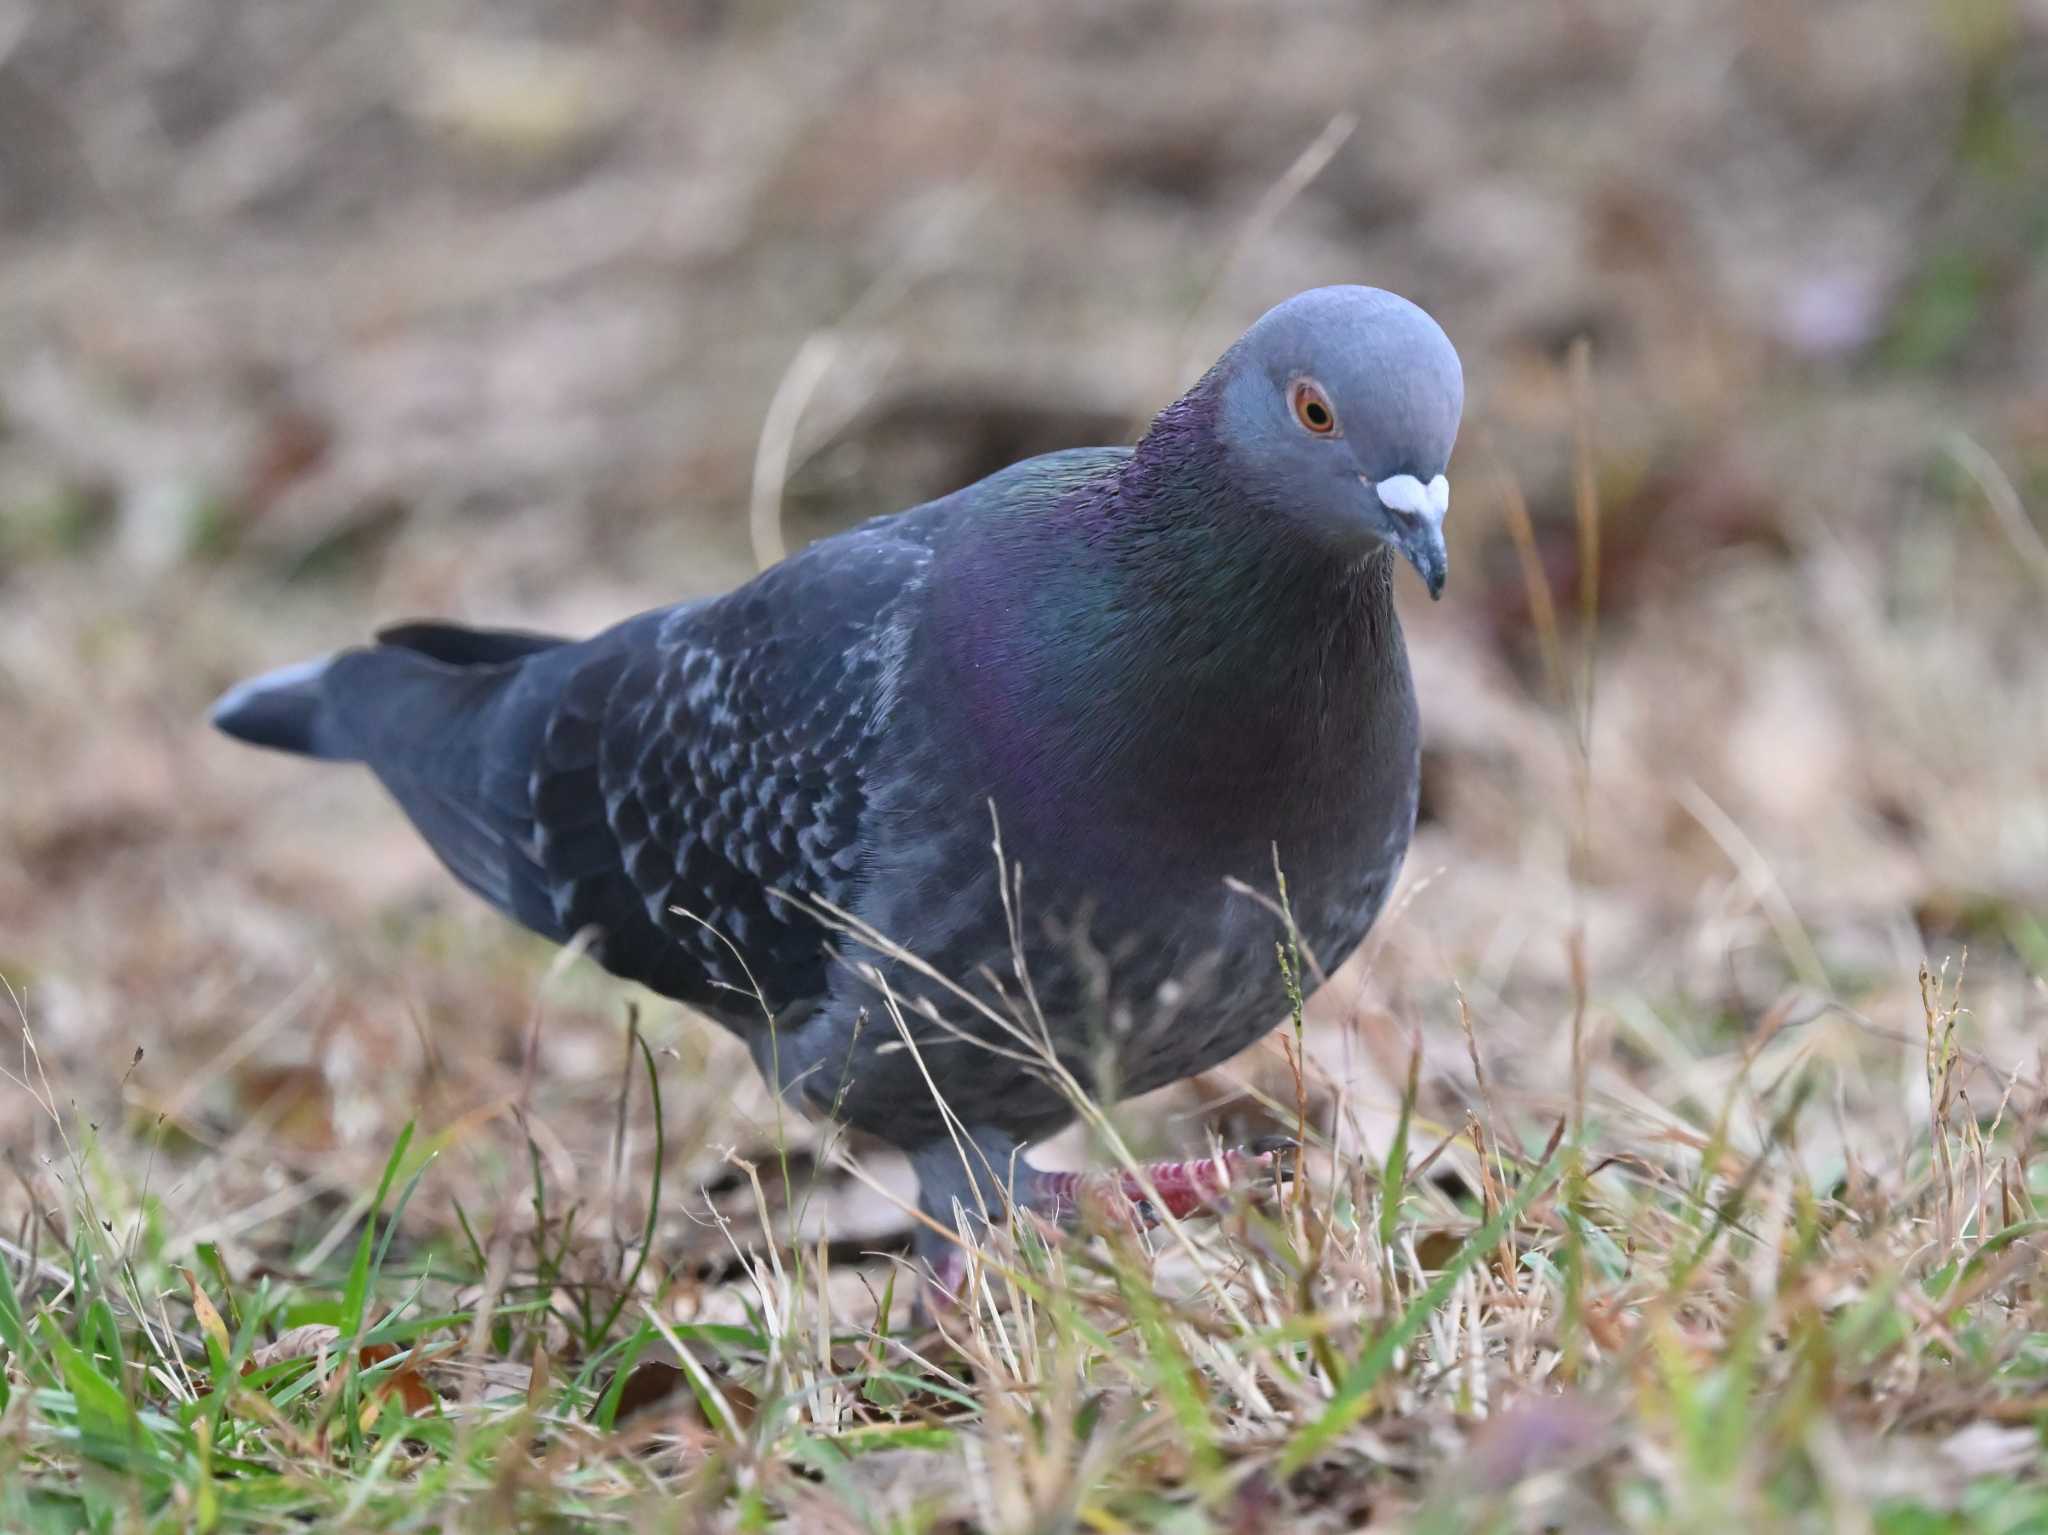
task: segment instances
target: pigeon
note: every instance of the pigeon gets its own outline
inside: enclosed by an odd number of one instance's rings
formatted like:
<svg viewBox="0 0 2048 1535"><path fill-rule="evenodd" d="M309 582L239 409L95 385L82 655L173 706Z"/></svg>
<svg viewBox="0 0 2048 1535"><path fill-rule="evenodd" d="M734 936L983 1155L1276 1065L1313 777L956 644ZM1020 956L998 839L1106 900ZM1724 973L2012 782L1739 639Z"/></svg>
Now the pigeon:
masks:
<svg viewBox="0 0 2048 1535"><path fill-rule="evenodd" d="M1028 459L937 499L820 540L723 595L646 612L588 639L420 622L383 630L372 644L253 678L220 698L212 722L244 743L369 768L456 879L514 921L560 944L581 938L605 969L699 1010L743 1039L772 1088L803 1110L858 1128L906 1151L921 1185L918 1251L935 1264L954 1255L974 1224L1014 1207L1065 1217L1083 1203L1077 1175L1035 1170L1021 1153L1073 1121L1080 1092L1106 1102L1199 1074L1256 1042L1285 1016L1278 944L1341 960L1365 939L1401 866L1418 814L1418 704L1393 596L1397 556L1437 598L1446 580L1447 469L1464 405L1461 363L1441 327L1414 303L1370 286L1302 292L1266 313L1131 446L1068 449ZM1159 1166L1118 1188L1188 1213L1275 1155L1251 1151Z"/></svg>

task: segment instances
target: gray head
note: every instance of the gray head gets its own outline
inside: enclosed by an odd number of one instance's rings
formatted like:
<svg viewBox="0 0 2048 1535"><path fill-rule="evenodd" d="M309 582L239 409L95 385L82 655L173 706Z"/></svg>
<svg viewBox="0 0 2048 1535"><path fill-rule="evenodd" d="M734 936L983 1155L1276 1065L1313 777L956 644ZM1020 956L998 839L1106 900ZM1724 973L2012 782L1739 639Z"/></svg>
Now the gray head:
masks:
<svg viewBox="0 0 2048 1535"><path fill-rule="evenodd" d="M1440 595L1447 571L1442 525L1448 506L1447 468L1464 402L1462 372L1456 352L1438 324L1419 307L1389 292L1362 286L1333 286L1303 292L1266 313L1221 360L1217 431L1240 484L1270 512L1298 520L1310 535L1344 552L1381 544L1397 549L1415 568L1434 597Z"/></svg>

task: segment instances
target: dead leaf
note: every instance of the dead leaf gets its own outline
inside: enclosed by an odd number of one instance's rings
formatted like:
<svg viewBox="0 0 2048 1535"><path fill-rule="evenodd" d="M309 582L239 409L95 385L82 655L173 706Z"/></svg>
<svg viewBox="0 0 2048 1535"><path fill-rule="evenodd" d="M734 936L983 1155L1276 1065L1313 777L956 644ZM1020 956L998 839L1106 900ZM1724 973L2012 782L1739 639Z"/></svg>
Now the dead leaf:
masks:
<svg viewBox="0 0 2048 1535"><path fill-rule="evenodd" d="M619 1395L614 1421L622 1420L665 1400L679 1392L687 1390L686 1376L682 1368L663 1360L649 1359L638 1362L629 1373Z"/></svg>
<svg viewBox="0 0 2048 1535"><path fill-rule="evenodd" d="M254 1350L241 1369L244 1375L290 1360L324 1358L340 1340L339 1328L331 1325L314 1323L290 1329L271 1342Z"/></svg>
<svg viewBox="0 0 2048 1535"><path fill-rule="evenodd" d="M229 1357L232 1347L230 1337L220 1314L204 1291L194 1271L188 1268L179 1268L179 1272L185 1281L191 1294L195 1318L205 1335L217 1345L223 1358Z"/></svg>
<svg viewBox="0 0 2048 1535"><path fill-rule="evenodd" d="M531 1371L526 1389L526 1398L529 1410L538 1412L545 1401L551 1374L551 1361L543 1343L537 1338L534 1344Z"/></svg>
<svg viewBox="0 0 2048 1535"><path fill-rule="evenodd" d="M299 1358L324 1360L341 1341L340 1329L329 1324L307 1324L280 1335L276 1340L254 1351L243 1367L243 1374ZM367 1430L381 1411L384 1400L397 1391L408 1414L417 1415L437 1408L440 1398L420 1372L431 1359L417 1355L403 1367L375 1383L372 1399L365 1404L363 1426ZM358 1370L368 1370L399 1355L399 1347L386 1343L362 1346L357 1355Z"/></svg>
<svg viewBox="0 0 2048 1535"><path fill-rule="evenodd" d="M434 1409L440 1404L438 1396L419 1371L430 1359L415 1353L414 1357L398 1370L376 1384L374 1402L366 1405L367 1419L363 1425L366 1429L373 1422L383 1402L395 1392L399 1394L406 1412L416 1416ZM397 1356L400 1351L395 1345L379 1344L365 1347L359 1352L359 1369L367 1370Z"/></svg>
<svg viewBox="0 0 2048 1535"><path fill-rule="evenodd" d="M437 1408L440 1399L416 1369L408 1365L377 1384L370 1397L364 1403L358 1418L359 1427L366 1432L374 1425L394 1393L399 1396L403 1409L408 1416L420 1416Z"/></svg>

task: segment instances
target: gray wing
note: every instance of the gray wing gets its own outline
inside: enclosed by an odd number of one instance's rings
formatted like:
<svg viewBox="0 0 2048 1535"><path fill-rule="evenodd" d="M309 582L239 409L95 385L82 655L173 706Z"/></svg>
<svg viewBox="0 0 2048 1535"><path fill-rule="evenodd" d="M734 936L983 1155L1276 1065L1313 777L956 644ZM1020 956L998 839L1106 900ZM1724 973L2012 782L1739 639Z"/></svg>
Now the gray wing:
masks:
<svg viewBox="0 0 2048 1535"><path fill-rule="evenodd" d="M507 914L558 942L592 929L595 955L610 971L706 1009L741 1027L827 991L828 932L787 896L849 906L864 872L862 829L874 743L885 725L906 622L930 553L920 525L906 513L815 546L722 598L639 616L592 639L480 664L448 658L491 647L463 644L460 631L421 625L401 632L402 642L338 656L321 679L322 702L453 873Z"/></svg>

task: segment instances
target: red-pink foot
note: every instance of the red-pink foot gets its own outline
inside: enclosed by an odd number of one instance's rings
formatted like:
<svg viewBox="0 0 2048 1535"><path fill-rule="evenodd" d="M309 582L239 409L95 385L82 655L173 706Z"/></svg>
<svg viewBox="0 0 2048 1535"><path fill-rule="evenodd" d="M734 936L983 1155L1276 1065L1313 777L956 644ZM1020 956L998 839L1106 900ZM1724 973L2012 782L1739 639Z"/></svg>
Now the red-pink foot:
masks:
<svg viewBox="0 0 2048 1535"><path fill-rule="evenodd" d="M1163 1212L1178 1220L1213 1211L1233 1194L1261 1192L1292 1176L1296 1141L1277 1135L1205 1158L1148 1164L1142 1179L1133 1173L1042 1172L1022 1167L1016 1191L1023 1209L1062 1225L1072 1225L1086 1209L1148 1227L1157 1223ZM969 1302L970 1255L958 1242L948 1241L926 1249L931 1278L920 1295L921 1308L928 1319L953 1314Z"/></svg>
<svg viewBox="0 0 2048 1535"><path fill-rule="evenodd" d="M970 1266L967 1251L961 1246L949 1243L930 1263L930 1274L918 1297L921 1310L928 1320L957 1313L966 1302Z"/></svg>
<svg viewBox="0 0 2048 1535"><path fill-rule="evenodd" d="M1044 1215L1066 1222L1088 1207L1127 1211L1143 1225L1157 1224L1161 1211L1179 1221L1212 1210L1234 1193L1265 1187L1291 1174L1295 1144L1290 1137L1270 1137L1247 1148L1233 1148L1205 1158L1148 1164L1144 1178L1122 1171L1106 1174L1072 1172L1040 1173L1032 1183L1032 1206Z"/></svg>

